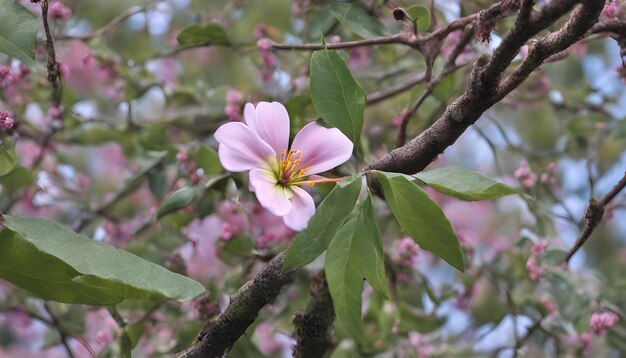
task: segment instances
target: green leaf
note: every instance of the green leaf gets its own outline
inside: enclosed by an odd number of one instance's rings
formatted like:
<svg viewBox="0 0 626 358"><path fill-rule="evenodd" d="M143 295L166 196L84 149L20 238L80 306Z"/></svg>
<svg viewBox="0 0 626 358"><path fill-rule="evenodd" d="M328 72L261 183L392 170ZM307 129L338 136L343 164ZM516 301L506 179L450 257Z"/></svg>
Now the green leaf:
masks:
<svg viewBox="0 0 626 358"><path fill-rule="evenodd" d="M363 286L363 277L358 271L348 264L346 248L340 246L351 240L343 240L343 238L348 237L356 230L358 219L352 219L345 224L336 234L328 249L325 259L325 273L329 288L329 291L333 302L333 306L339 322L350 332L357 341L362 342L364 338L361 315L361 308L362 304L361 297Z"/></svg>
<svg viewBox="0 0 626 358"><path fill-rule="evenodd" d="M416 178L440 192L458 199L467 201L490 200L514 194L522 194L524 191L506 185L467 169L459 167L446 167L416 174Z"/></svg>
<svg viewBox="0 0 626 358"><path fill-rule="evenodd" d="M351 29L355 33L360 36L365 38L376 37L385 35L385 28L378 20L367 13L366 9L356 3L335 3L330 8L330 13L339 21Z"/></svg>
<svg viewBox="0 0 626 358"><path fill-rule="evenodd" d="M325 272L334 307L339 320L354 336L358 340L362 338L361 303L362 279L366 279L379 294L388 299L389 293L384 265L384 258L380 232L376 223L371 197L368 192L367 198L360 207L358 216L350 221L340 229L334 237L327 250L325 262Z"/></svg>
<svg viewBox="0 0 626 358"><path fill-rule="evenodd" d="M365 107L366 93L352 75L344 59L335 51L322 50L312 54L310 69L310 86L311 96L316 112L324 121L332 126L336 127L355 143L355 149L358 144L363 124L363 116Z"/></svg>
<svg viewBox="0 0 626 358"><path fill-rule="evenodd" d="M459 242L451 225L438 205L427 194L424 190L410 180L414 178L402 174L373 171L383 187L385 198L391 210L402 228L420 247L433 253L441 258L455 268L462 272L464 271L464 258Z"/></svg>
<svg viewBox="0 0 626 358"><path fill-rule="evenodd" d="M31 170L26 168L22 166L17 166L9 173L3 176L0 176L0 184L3 188L3 193L10 194L8 193L13 193L19 189L28 186L35 180L36 176L36 171Z"/></svg>
<svg viewBox="0 0 626 358"><path fill-rule="evenodd" d="M193 200L195 196L195 190L189 187L185 187L176 191L170 195L165 198L163 202L160 206L157 213L157 219L158 219L168 214L176 211L189 205Z"/></svg>
<svg viewBox="0 0 626 358"><path fill-rule="evenodd" d="M178 42L182 47L208 45L221 46L230 46L230 40L224 29L219 24L208 23L210 24L198 25L191 25L182 30L177 37Z"/></svg>
<svg viewBox="0 0 626 358"><path fill-rule="evenodd" d="M369 194L360 207L358 216L347 223L339 230L328 247L326 254L325 272L331 297L339 320L357 340L362 341L361 302L361 292L363 288L363 279L366 279L379 294L388 299L389 295L383 252L383 248L372 204L372 198Z"/></svg>
<svg viewBox="0 0 626 358"><path fill-rule="evenodd" d="M35 44L38 21L36 17L23 6L16 1L10 0L0 0L0 40L0 52L16 58L26 65L31 66L35 66Z"/></svg>
<svg viewBox="0 0 626 358"><path fill-rule="evenodd" d="M414 5L407 8L406 12L408 16L417 26L417 30L420 32L425 32L430 27L431 18L429 10L425 7L418 5Z"/></svg>
<svg viewBox="0 0 626 358"><path fill-rule="evenodd" d="M205 145L201 145L194 154L192 158L194 160L198 167L203 169L205 175L210 176L208 177L218 175L222 173L222 169L217 152L211 148Z"/></svg>
<svg viewBox="0 0 626 358"><path fill-rule="evenodd" d="M314 215L310 220L306 229L298 234L293 240L290 245L283 260L283 264L282 268L283 272L289 272L309 263L318 257L328 246L335 232L343 223L353 209L360 193L362 180L360 175L350 178L338 183L335 187L322 202L317 209Z"/></svg>
<svg viewBox="0 0 626 358"><path fill-rule="evenodd" d="M70 141L77 144L81 144L95 146L106 144L108 142L120 141L120 133L113 128L109 126L97 123L89 123L76 128L70 135Z"/></svg>
<svg viewBox="0 0 626 358"><path fill-rule="evenodd" d="M11 144L3 146L0 146L0 176L8 174L16 167L17 163L17 159L15 151L15 146Z"/></svg>
<svg viewBox="0 0 626 358"><path fill-rule="evenodd" d="M203 286L190 278L177 274L128 252L88 238L47 219L5 216L5 227L0 233L0 276L20 287L30 291L44 299L67 303L73 303L97 305L112 305L127 299L154 299L171 298L180 301L187 301L206 291Z"/></svg>

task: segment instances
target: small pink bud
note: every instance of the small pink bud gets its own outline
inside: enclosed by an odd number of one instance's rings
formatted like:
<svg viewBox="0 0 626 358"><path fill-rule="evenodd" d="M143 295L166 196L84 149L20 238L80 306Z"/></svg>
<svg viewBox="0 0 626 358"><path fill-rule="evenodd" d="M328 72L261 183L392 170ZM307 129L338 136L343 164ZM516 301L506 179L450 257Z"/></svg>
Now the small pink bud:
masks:
<svg viewBox="0 0 626 358"><path fill-rule="evenodd" d="M56 20L65 21L69 19L72 15L71 10L67 7L60 1L55 1L50 4L48 14L51 19Z"/></svg>

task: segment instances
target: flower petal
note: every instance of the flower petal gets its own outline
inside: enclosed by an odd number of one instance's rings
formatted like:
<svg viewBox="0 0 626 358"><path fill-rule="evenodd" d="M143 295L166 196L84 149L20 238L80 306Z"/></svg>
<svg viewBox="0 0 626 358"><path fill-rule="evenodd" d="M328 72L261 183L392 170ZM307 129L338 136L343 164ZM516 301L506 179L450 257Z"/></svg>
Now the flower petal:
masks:
<svg viewBox="0 0 626 358"><path fill-rule="evenodd" d="M302 152L301 164L298 167L306 169L306 175L310 175L327 171L345 162L352 156L353 144L341 131L336 128L326 128L312 122L302 128L295 137L291 148Z"/></svg>
<svg viewBox="0 0 626 358"><path fill-rule="evenodd" d="M276 184L276 179L274 173L261 169L252 169L249 174L250 186L253 188L259 202L262 206L277 216L284 216L292 210L292 204L289 199L293 195L291 191L287 192L289 190L281 186Z"/></svg>
<svg viewBox="0 0 626 358"><path fill-rule="evenodd" d="M247 104L244 108L244 114L245 120L248 125L260 138L271 146L278 155L283 150L287 151L289 142L290 120L286 109L280 102L259 102L255 109L252 104Z"/></svg>
<svg viewBox="0 0 626 358"><path fill-rule="evenodd" d="M293 186L289 188L293 191L293 196L291 199L292 209L283 218L284 223L290 228L295 231L300 231L307 227L308 222L315 212L315 205L312 196L304 190L296 186Z"/></svg>
<svg viewBox="0 0 626 358"><path fill-rule="evenodd" d="M215 133L215 138L220 144L218 151L220 160L225 169L235 172L244 171L264 166L265 162L270 163L275 160L276 155L274 151L268 144L263 141L248 127L242 123L236 122L233 122L222 125Z"/></svg>

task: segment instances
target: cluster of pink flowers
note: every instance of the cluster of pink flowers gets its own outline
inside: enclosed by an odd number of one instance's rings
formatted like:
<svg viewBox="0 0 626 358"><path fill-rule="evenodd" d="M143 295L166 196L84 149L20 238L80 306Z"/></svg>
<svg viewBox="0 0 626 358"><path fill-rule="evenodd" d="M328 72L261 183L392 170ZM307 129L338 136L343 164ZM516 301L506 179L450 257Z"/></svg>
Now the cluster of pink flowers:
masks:
<svg viewBox="0 0 626 358"><path fill-rule="evenodd" d="M219 238L223 240L229 240L238 235L243 234L250 235L255 241L256 248L267 248L282 243L287 243L293 236L293 231L284 225L281 218L273 215L257 204L249 202L243 203L236 203L229 201L225 201L218 206L217 215L222 221Z"/></svg>
<svg viewBox="0 0 626 358"><path fill-rule="evenodd" d="M518 168L514 173L515 177L521 182L522 186L529 189L534 187L537 181L537 177L533 171L530 168L527 161L523 160L520 164Z"/></svg>
<svg viewBox="0 0 626 358"><path fill-rule="evenodd" d="M231 121L242 121L243 117L243 101L242 103L244 97L242 93L236 90L228 90L226 97L227 103L224 109L224 112L228 117Z"/></svg>
<svg viewBox="0 0 626 358"><path fill-rule="evenodd" d="M12 71L10 66L4 65L0 65L0 89L2 89L6 87L12 83L15 79L15 76Z"/></svg>
<svg viewBox="0 0 626 358"><path fill-rule="evenodd" d="M50 3L48 11L48 15L51 19L55 20L64 21L68 20L72 14L71 10L60 1L55 1Z"/></svg>
<svg viewBox="0 0 626 358"><path fill-rule="evenodd" d="M15 121L11 116L9 112L3 111L1 112L0 113L0 128L7 130L8 130L14 127Z"/></svg>
<svg viewBox="0 0 626 358"><path fill-rule="evenodd" d="M547 166L547 170L540 175L540 181L545 184L548 184L552 186L556 186L557 185L557 181L556 172L557 166L555 162L550 162Z"/></svg>
<svg viewBox="0 0 626 358"><path fill-rule="evenodd" d="M391 255L392 260L400 265L404 267L410 268L415 264L419 251L419 247L415 241L409 237L405 237L401 239L394 241L394 249Z"/></svg>
<svg viewBox="0 0 626 358"><path fill-rule="evenodd" d="M592 332L597 335L602 335L606 334L607 330L615 326L620 320L619 316L612 312L596 312L591 315L589 323Z"/></svg>
<svg viewBox="0 0 626 358"><path fill-rule="evenodd" d="M277 60L275 56L271 51L273 44L272 40L265 38L260 38L257 42L257 47L261 56L263 67L261 74L263 81L269 81L272 77L277 65Z"/></svg>
<svg viewBox="0 0 626 358"><path fill-rule="evenodd" d="M526 267L528 271L528 275L530 280L534 282L537 282L545 273L545 269L541 268L538 263L536 257L532 256L527 260L526 265Z"/></svg>

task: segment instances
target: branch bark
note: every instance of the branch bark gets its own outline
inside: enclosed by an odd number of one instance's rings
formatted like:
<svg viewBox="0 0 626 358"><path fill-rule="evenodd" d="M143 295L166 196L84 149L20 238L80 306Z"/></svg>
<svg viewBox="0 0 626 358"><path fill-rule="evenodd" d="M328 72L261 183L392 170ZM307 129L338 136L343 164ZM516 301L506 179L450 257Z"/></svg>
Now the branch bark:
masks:
<svg viewBox="0 0 626 358"><path fill-rule="evenodd" d="M283 274L281 270L284 251L270 261L253 279L240 288L232 298L228 307L216 320L209 322L197 336L195 344L177 356L179 358L222 357L246 331L255 320L259 311L266 305L274 301L283 288L292 282L294 273Z"/></svg>

